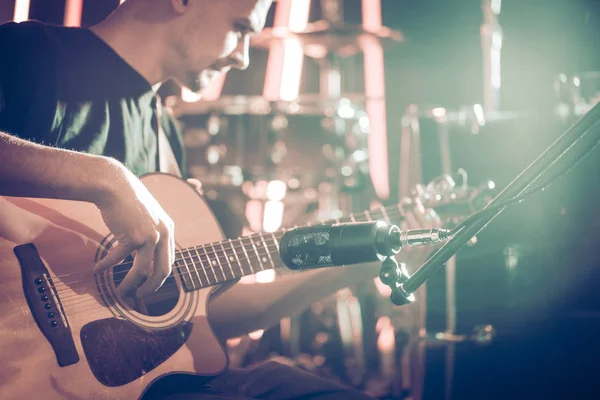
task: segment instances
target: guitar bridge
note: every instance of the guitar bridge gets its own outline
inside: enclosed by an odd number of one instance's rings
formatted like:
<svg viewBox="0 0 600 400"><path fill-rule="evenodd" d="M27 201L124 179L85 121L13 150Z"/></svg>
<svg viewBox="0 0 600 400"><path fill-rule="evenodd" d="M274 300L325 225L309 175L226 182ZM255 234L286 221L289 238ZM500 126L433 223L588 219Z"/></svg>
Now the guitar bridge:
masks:
<svg viewBox="0 0 600 400"><path fill-rule="evenodd" d="M14 252L19 262L21 269L24 294L34 319L39 328L51 345L55 353L59 367L63 367L77 363L79 358L65 313L46 267L42 261L34 244L30 243L14 247Z"/></svg>

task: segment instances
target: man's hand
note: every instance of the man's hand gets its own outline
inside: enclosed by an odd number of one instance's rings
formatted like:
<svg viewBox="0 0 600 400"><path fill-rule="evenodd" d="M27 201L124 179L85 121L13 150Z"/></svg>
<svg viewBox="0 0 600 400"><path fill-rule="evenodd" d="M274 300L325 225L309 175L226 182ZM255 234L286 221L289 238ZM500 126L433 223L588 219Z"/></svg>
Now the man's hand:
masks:
<svg viewBox="0 0 600 400"><path fill-rule="evenodd" d="M403 220L399 225L400 229L405 230L435 228L442 228L442 223L440 217L433 209L425 207L419 197L411 199L403 199L398 207L402 210ZM427 246L419 246L410 248L402 249L400 253L396 256L397 261L406 264L411 274L425 262L432 253L440 245L431 245Z"/></svg>
<svg viewBox="0 0 600 400"><path fill-rule="evenodd" d="M164 282L171 272L175 257L174 223L142 183L130 172L119 164L115 164L117 175L114 186L116 190L112 191L96 203L108 228L118 241L118 245L108 253L108 255L96 264L95 271L102 271L119 263L132 253L136 252L132 268L118 287L119 292L122 296L141 285L137 291L137 295L141 297L158 289Z"/></svg>
<svg viewBox="0 0 600 400"><path fill-rule="evenodd" d="M120 162L109 158L40 145L0 132L0 159L2 163L0 170L0 195L22 197L51 198L91 202L98 206L107 227L116 237L118 244L108 255L95 266L95 270L104 270L120 262L133 252L137 253L132 268L118 288L121 295L125 294L148 278L139 290L138 296L153 291L160 287L171 271L175 248L173 222L143 184Z"/></svg>
<svg viewBox="0 0 600 400"><path fill-rule="evenodd" d="M187 180L188 184L190 184L200 195L204 195L201 182L199 180L191 178L190 178L188 179Z"/></svg>

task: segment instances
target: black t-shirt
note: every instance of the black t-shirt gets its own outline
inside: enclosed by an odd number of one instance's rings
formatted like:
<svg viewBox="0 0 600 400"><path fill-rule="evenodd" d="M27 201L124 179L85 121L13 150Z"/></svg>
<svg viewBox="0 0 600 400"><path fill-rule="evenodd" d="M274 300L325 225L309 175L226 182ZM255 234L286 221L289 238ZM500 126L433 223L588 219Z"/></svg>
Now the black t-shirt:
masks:
<svg viewBox="0 0 600 400"><path fill-rule="evenodd" d="M156 97L149 83L102 40L88 29L49 25L34 21L19 23L7 23L0 26L0 130L38 143L117 158L138 175L156 171L158 167L158 135L156 112ZM181 137L174 122L167 113L161 113L161 124L183 172L183 150Z"/></svg>

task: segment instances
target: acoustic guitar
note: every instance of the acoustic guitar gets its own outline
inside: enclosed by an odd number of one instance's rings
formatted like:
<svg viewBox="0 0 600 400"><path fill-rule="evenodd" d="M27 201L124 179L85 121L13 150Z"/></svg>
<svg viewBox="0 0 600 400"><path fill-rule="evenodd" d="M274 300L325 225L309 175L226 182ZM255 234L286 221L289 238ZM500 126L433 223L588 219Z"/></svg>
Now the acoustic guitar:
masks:
<svg viewBox="0 0 600 400"><path fill-rule="evenodd" d="M104 224L98 209L91 203L49 199L0 197L0 356L0 399L28 399L38 397L53 399L137 399L159 378L176 373L208 377L218 375L228 367L227 355L212 330L207 317L207 301L219 285L264 270L282 267L278 245L283 232L258 234L225 240L217 221L199 193L183 180L167 174L151 174L143 177L142 181L174 221L177 252L172 274L158 291L137 302L117 296L116 289L131 266L131 258L105 272L95 273L92 267L116 242ZM385 220L390 223L401 220L401 209L397 206L351 216L343 221Z"/></svg>

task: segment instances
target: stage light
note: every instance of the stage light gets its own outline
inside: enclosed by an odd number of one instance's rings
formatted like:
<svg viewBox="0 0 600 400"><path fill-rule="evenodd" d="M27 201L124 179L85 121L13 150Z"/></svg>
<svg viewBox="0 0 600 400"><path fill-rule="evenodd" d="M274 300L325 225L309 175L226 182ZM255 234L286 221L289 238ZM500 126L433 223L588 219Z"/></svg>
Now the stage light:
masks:
<svg viewBox="0 0 600 400"><path fill-rule="evenodd" d="M28 20L29 16L30 2L30 0L16 0L14 10L14 16L13 18L14 22L22 22Z"/></svg>

